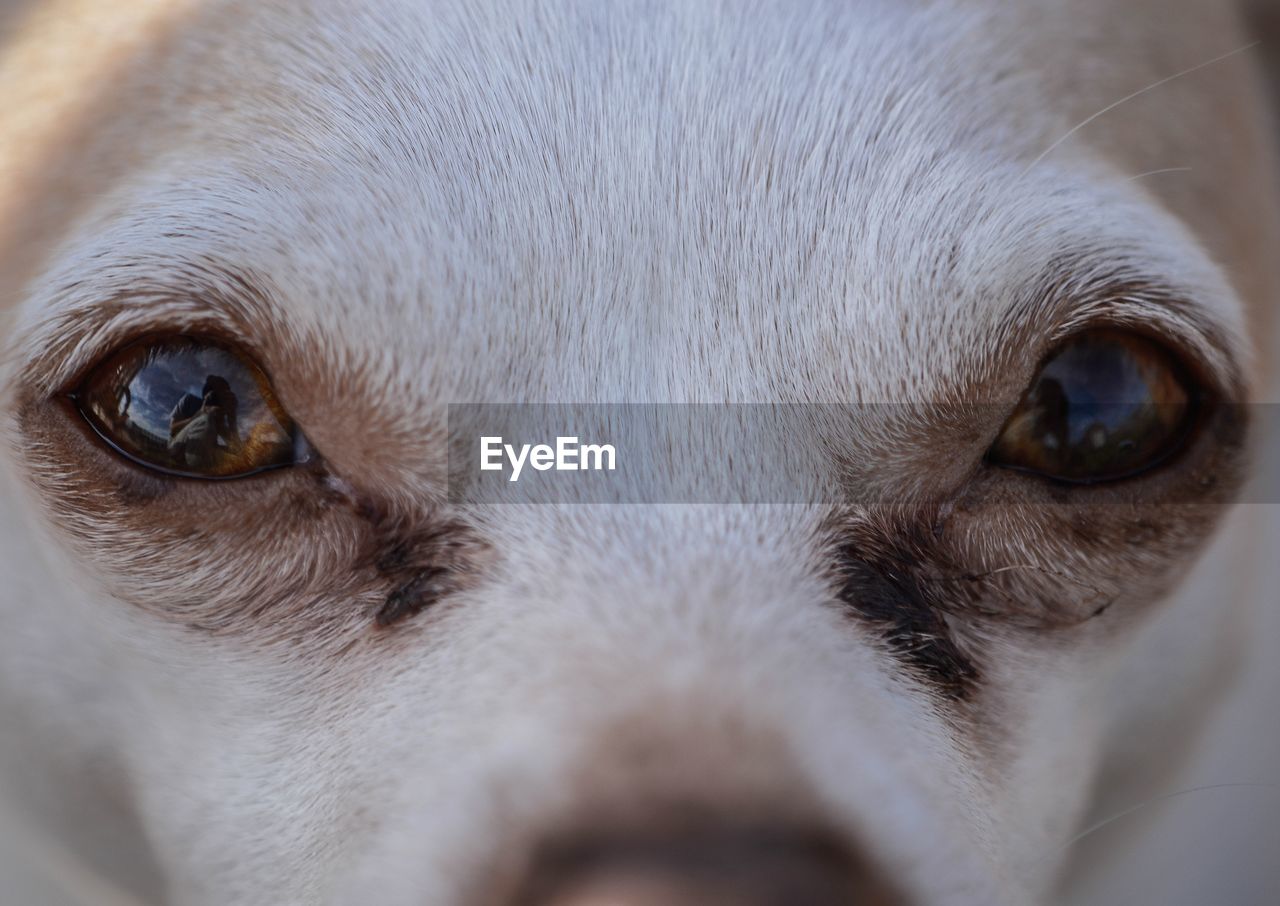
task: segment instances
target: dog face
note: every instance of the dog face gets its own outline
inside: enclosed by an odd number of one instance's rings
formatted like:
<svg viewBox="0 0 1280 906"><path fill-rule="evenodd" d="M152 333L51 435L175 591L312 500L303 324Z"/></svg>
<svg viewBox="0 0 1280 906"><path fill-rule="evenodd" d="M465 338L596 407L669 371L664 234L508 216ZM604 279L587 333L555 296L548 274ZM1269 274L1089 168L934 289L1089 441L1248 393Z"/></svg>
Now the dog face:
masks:
<svg viewBox="0 0 1280 906"><path fill-rule="evenodd" d="M1050 884L1127 698L1114 676L1216 525L1243 472L1247 302L1269 291L1270 208L1199 173L1257 174L1267 159L1242 63L1197 72L1093 131L1058 138L1103 105L1242 43L1225 13L1185 3L1186 26L1151 52L1135 52L1141 11L863 3L629 8L398 3L207 4L141 16L136 39L104 52L111 78L81 78L20 150L28 180L6 194L6 287L3 430L7 531L0 667L13 762L57 777L77 803L101 799L137 823L174 903L1027 903ZM448 497L449 402L857 403L818 437L790 436L791 468L818 486L875 486L875 502L459 505ZM1012 419L1055 367L1095 377L1109 362L1185 392L1194 420L1119 470L1091 460L1055 477L1040 427ZM121 415L123 393L170 419L168 436L142 443ZM1197 675L1222 655L1209 633L1160 670ZM1167 189L1132 176L1195 164Z"/></svg>

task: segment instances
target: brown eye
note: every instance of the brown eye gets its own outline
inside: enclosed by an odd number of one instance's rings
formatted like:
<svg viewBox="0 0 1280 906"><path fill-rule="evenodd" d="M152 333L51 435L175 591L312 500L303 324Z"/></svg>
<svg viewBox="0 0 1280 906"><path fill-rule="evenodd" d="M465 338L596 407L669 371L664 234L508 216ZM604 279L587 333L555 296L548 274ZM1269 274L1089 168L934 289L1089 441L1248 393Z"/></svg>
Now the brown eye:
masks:
<svg viewBox="0 0 1280 906"><path fill-rule="evenodd" d="M278 403L262 370L242 355L215 343L187 337L172 337L128 346L106 359L92 370L72 397L83 416L103 440L121 454L142 465L171 474L202 478L236 478L296 462L297 428Z"/></svg>
<svg viewBox="0 0 1280 906"><path fill-rule="evenodd" d="M1094 483L1127 478L1160 464L1184 445L1195 422L1198 394L1189 374L1166 348L1142 336L1118 330L1099 329L1081 333L1064 343L1043 367L989 453L989 460L996 465L1038 473L1050 478L1073 483Z"/></svg>

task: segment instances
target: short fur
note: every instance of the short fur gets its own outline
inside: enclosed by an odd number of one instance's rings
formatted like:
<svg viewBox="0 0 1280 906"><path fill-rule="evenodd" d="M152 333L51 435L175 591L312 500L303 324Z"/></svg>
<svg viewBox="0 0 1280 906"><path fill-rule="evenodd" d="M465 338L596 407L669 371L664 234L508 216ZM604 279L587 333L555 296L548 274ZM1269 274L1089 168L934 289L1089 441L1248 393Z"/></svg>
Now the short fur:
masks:
<svg viewBox="0 0 1280 906"><path fill-rule="evenodd" d="M14 8L0 87L0 542L0 787L87 864L148 901L186 904L511 903L552 841L623 830L661 836L687 808L727 825L818 827L896 896L927 904L1027 904L1048 896L1098 777L1130 763L1123 728L1156 707L1122 668L1141 665L1171 729L1202 707L1233 653L1232 590L1213 603L1177 592L1196 554L1221 525L1245 471L1243 410L1227 407L1180 462L1133 484L1063 493L982 462L1002 420L1055 342L1083 325L1126 324L1166 339L1230 402L1254 400L1271 351L1249 346L1271 329L1277 281L1274 159L1258 84L1236 12L1217 0L679 2L222 0L113 5L111 29L91 2L53 1ZM491 402L855 402L909 404L927 415L887 425L867 416L797 454L794 469L820 483L858 479L900 505L452 506L448 500L446 403ZM312 466L219 485L161 480L109 454L71 414L63 395L95 361L131 337L179 330L232 338L257 357L319 456ZM117 829L108 845L88 834L92 815ZM1164 659L1158 641L1174 636L1184 655ZM1249 558L1245 543L1219 546L1220 556Z"/></svg>

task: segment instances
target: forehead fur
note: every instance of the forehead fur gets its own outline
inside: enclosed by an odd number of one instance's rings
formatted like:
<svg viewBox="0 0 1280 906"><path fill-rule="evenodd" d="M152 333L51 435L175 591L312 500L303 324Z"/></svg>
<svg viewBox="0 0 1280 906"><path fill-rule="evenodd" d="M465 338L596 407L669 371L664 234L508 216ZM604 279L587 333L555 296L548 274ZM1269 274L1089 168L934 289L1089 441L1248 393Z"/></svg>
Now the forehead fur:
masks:
<svg viewBox="0 0 1280 906"><path fill-rule="evenodd" d="M278 309L251 314L250 334L272 321L314 345L333 368L360 372L361 384L390 386L399 411L462 400L904 400L935 397L950 384L981 388L1012 363L1014 389L1066 312L1017 310L1046 281L1061 288L1055 306L1099 282L1157 276L1208 309L1231 331L1235 316L1225 284L1190 248L1191 239L1120 175L1077 154L1026 170L1060 126L1040 105L1037 87L1006 75L1025 53L988 14L893 3L853 16L847 4L814 2L804 17L785 5L762 3L747 11L695 4L632 20L591 4L562 4L522 17L493 4L389 4L357 11L343 5L214 4L184 27L162 66L170 97L157 138L166 150L105 198L35 307L99 305L104 294L149 288L151 306L128 306L121 316L139 322L189 319L191 311L156 304L200 295L214 281L223 295L246 296L224 274L249 274ZM1009 106L1024 110L1025 134L1009 135ZM1028 350L1027 361L1008 363L1010 346ZM221 26L243 16L253 24L230 33ZM907 53L890 35L914 35Z"/></svg>

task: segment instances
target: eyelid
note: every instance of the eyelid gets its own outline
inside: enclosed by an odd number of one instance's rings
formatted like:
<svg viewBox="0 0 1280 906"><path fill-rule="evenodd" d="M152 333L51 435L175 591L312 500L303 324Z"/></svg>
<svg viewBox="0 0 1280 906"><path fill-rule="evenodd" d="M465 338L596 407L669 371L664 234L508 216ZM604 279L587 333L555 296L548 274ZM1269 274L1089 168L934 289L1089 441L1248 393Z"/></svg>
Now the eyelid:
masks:
<svg viewBox="0 0 1280 906"><path fill-rule="evenodd" d="M206 337L237 348L267 365L267 349L254 338L281 335L269 347L284 354L288 335L275 330L276 325L290 324L289 313L276 302L270 283L260 275L218 257L215 250L203 247L179 248L159 234L153 221L140 220L116 226L128 229L129 247L142 247L138 236L154 234L163 257L121 254L118 228L108 228L87 244L72 246L46 276L35 282L19 309L20 319L11 336L19 378L26 396L48 399L72 391L99 359L126 345L146 338L181 334Z"/></svg>
<svg viewBox="0 0 1280 906"><path fill-rule="evenodd" d="M1077 312L1059 323L1046 339L1031 375L1036 375L1063 344L1084 333L1097 330L1116 330L1140 336L1167 348L1205 391L1223 399L1243 400L1246 381L1240 362L1248 345L1228 324L1220 323L1206 307L1193 301L1195 294L1153 282L1140 282L1135 285L1112 286L1099 291L1097 300L1079 300L1075 305Z"/></svg>

